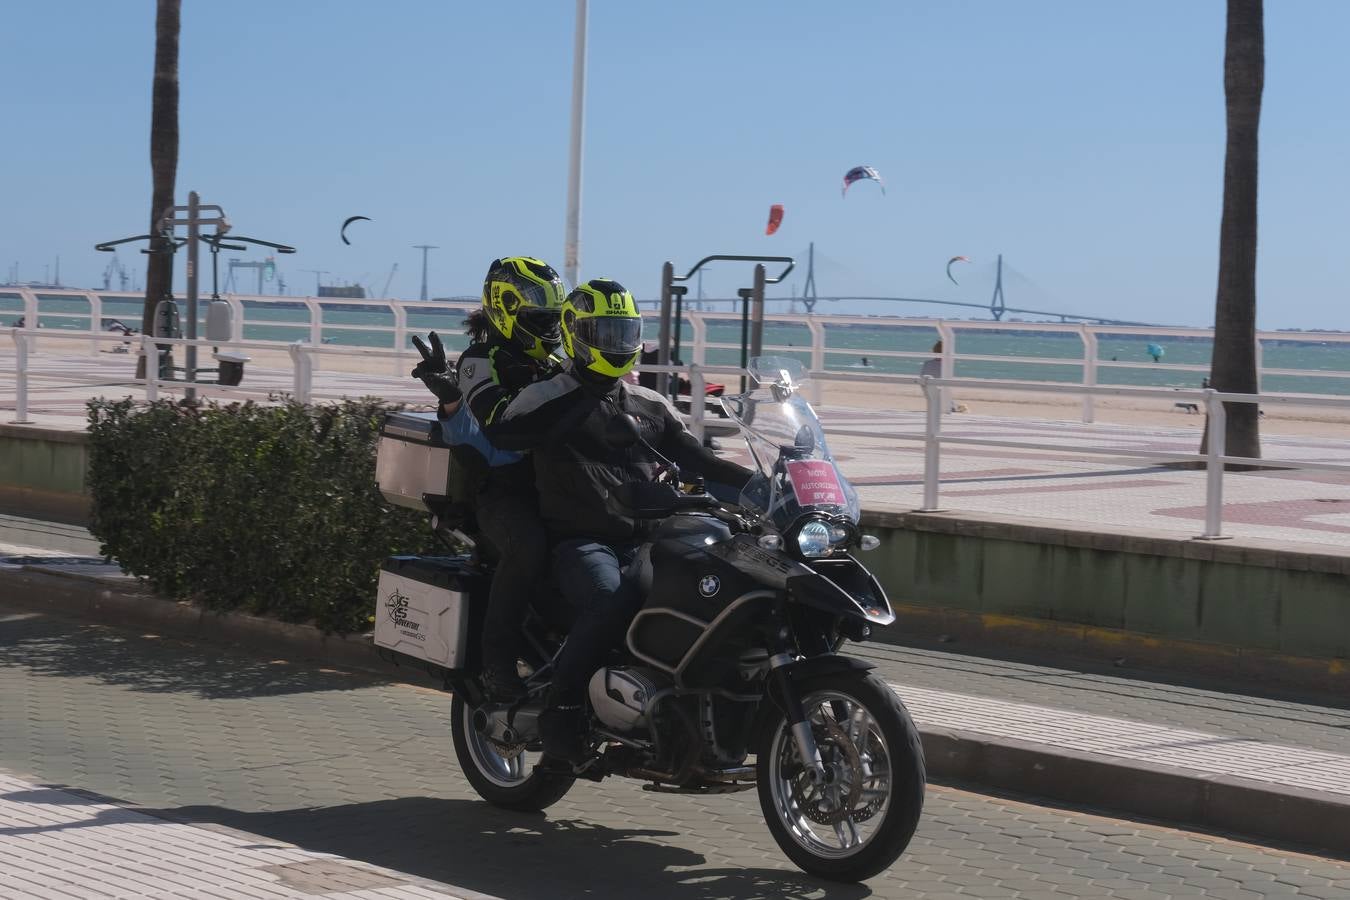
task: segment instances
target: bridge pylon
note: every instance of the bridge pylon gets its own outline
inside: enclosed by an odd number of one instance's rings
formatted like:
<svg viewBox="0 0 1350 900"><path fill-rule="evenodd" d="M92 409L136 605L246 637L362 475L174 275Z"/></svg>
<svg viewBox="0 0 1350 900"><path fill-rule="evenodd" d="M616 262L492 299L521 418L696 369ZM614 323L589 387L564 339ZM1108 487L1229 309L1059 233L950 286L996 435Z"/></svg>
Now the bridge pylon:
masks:
<svg viewBox="0 0 1350 900"><path fill-rule="evenodd" d="M995 321L1001 321L1002 317L1006 310L1002 279L1003 265L1003 257L1000 253L997 258L996 281L990 303L990 312Z"/></svg>
<svg viewBox="0 0 1350 900"><path fill-rule="evenodd" d="M808 250L808 261L806 277L804 281L801 299L808 315L812 314L817 300L816 287L814 277L814 243L810 242Z"/></svg>

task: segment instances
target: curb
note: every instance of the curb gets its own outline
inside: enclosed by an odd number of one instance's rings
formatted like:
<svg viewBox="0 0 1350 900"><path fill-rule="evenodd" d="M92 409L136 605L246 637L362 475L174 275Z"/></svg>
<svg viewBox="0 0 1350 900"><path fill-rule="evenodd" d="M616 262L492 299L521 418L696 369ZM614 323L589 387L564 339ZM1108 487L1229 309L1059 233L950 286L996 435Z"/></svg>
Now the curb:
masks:
<svg viewBox="0 0 1350 900"><path fill-rule="evenodd" d="M410 683L439 685L438 681L418 668L400 666L379 656L370 637L326 634L313 625L286 622L244 613L211 611L185 601L163 600L130 575L103 576L59 571L54 567L31 564L12 568L0 567L0 597L8 604L69 617L74 616L113 626L146 628L175 637L217 644L245 646L254 653L265 652L348 668Z"/></svg>
<svg viewBox="0 0 1350 900"><path fill-rule="evenodd" d="M897 618L895 628L878 631L872 640L881 643L899 643L914 639L955 641L971 652L1005 652L1012 650L1053 653L1131 669L1152 668L1175 673L1223 678L1231 683L1264 688L1275 686L1342 697L1350 695L1350 660L1343 658L1297 656L1264 649L1143 633L1114 628L1047 619L896 602L892 605Z"/></svg>
<svg viewBox="0 0 1350 900"><path fill-rule="evenodd" d="M1174 767L1100 756L1007 738L992 739L980 734L951 729L924 729L920 730L929 774L999 789L1202 828L1206 830L1304 846L1350 859L1350 798L1232 776L1210 776Z"/></svg>
<svg viewBox="0 0 1350 900"><path fill-rule="evenodd" d="M1210 776L1169 766L1147 764L959 730L936 728L920 730L929 775L997 789L1272 841L1305 845L1350 859L1350 798L1230 776ZM380 657L369 637L326 635L315 627L237 613L214 613L185 602L161 600L129 576L63 572L51 566L0 567L0 595L7 604L111 625L150 628L172 636L218 644L225 643L348 668L407 683L440 686L433 677L412 666L403 667Z"/></svg>

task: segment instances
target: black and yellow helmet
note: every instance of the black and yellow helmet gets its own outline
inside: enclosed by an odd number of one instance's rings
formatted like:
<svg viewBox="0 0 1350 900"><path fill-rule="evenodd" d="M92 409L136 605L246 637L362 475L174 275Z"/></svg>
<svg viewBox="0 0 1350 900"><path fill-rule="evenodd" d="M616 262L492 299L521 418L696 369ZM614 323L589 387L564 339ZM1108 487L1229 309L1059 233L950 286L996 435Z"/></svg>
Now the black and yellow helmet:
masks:
<svg viewBox="0 0 1350 900"><path fill-rule="evenodd" d="M483 293L483 307L494 328L505 338L514 341L529 355L544 360L558 345L560 340L559 321L564 292L562 281L552 267L538 259L526 257L507 257L493 261L485 279Z"/></svg>
<svg viewBox="0 0 1350 900"><path fill-rule="evenodd" d="M607 378L622 378L636 365L642 350L642 320L633 297L623 286L609 279L601 278L584 282L569 294L563 304L561 327L563 349L580 367L595 375Z"/></svg>

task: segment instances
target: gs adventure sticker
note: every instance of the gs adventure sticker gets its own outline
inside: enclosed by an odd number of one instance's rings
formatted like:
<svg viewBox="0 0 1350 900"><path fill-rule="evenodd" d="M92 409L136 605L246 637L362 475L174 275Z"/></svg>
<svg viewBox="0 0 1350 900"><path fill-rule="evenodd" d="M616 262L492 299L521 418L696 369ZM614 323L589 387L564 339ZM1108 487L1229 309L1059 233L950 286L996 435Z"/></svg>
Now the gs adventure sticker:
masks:
<svg viewBox="0 0 1350 900"><path fill-rule="evenodd" d="M410 611L409 598L396 587L387 596L384 603L385 610L391 622L406 636L421 641L426 641L426 636L422 631L423 623L410 618Z"/></svg>

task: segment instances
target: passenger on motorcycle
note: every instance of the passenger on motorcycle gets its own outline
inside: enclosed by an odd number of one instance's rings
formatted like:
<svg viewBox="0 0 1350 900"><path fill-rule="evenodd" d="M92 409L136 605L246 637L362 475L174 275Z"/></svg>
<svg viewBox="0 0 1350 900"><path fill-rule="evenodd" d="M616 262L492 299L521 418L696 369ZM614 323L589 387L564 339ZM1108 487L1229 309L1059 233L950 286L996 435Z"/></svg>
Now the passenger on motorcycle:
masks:
<svg viewBox="0 0 1350 900"><path fill-rule="evenodd" d="M493 261L485 278L481 308L465 320L471 343L459 358L455 372L448 372L438 336L431 334L434 349L429 354L417 340L425 360L413 374L422 378L441 401L439 416L448 417L457 411L462 397L483 436L495 449L503 411L524 388L557 375L563 369L553 354L560 342L560 312L564 290L556 271L542 261L527 257L508 257ZM532 465L524 454L497 451L489 454L474 505L479 532L494 549L500 561L493 576L483 629L483 679L490 698L512 702L526 694L516 666L522 650L520 630L531 597L547 574L548 542L540 519Z"/></svg>
<svg viewBox="0 0 1350 900"><path fill-rule="evenodd" d="M491 439L504 449L531 450L542 519L555 546L553 556L555 582L579 615L559 656L540 727L547 755L577 763L584 760L582 718L587 684L642 603L635 573L630 570L649 523L620 515L609 505L610 490L623 483L656 481L667 467L661 457L712 482L738 491L750 477L750 470L712 454L687 430L667 400L652 390L623 381L641 355L642 318L630 293L611 279L592 279L571 292L561 306L561 344L572 362L561 375L527 386L505 408ZM605 439L607 423L621 413L635 417L642 440L627 449L615 449Z"/></svg>

